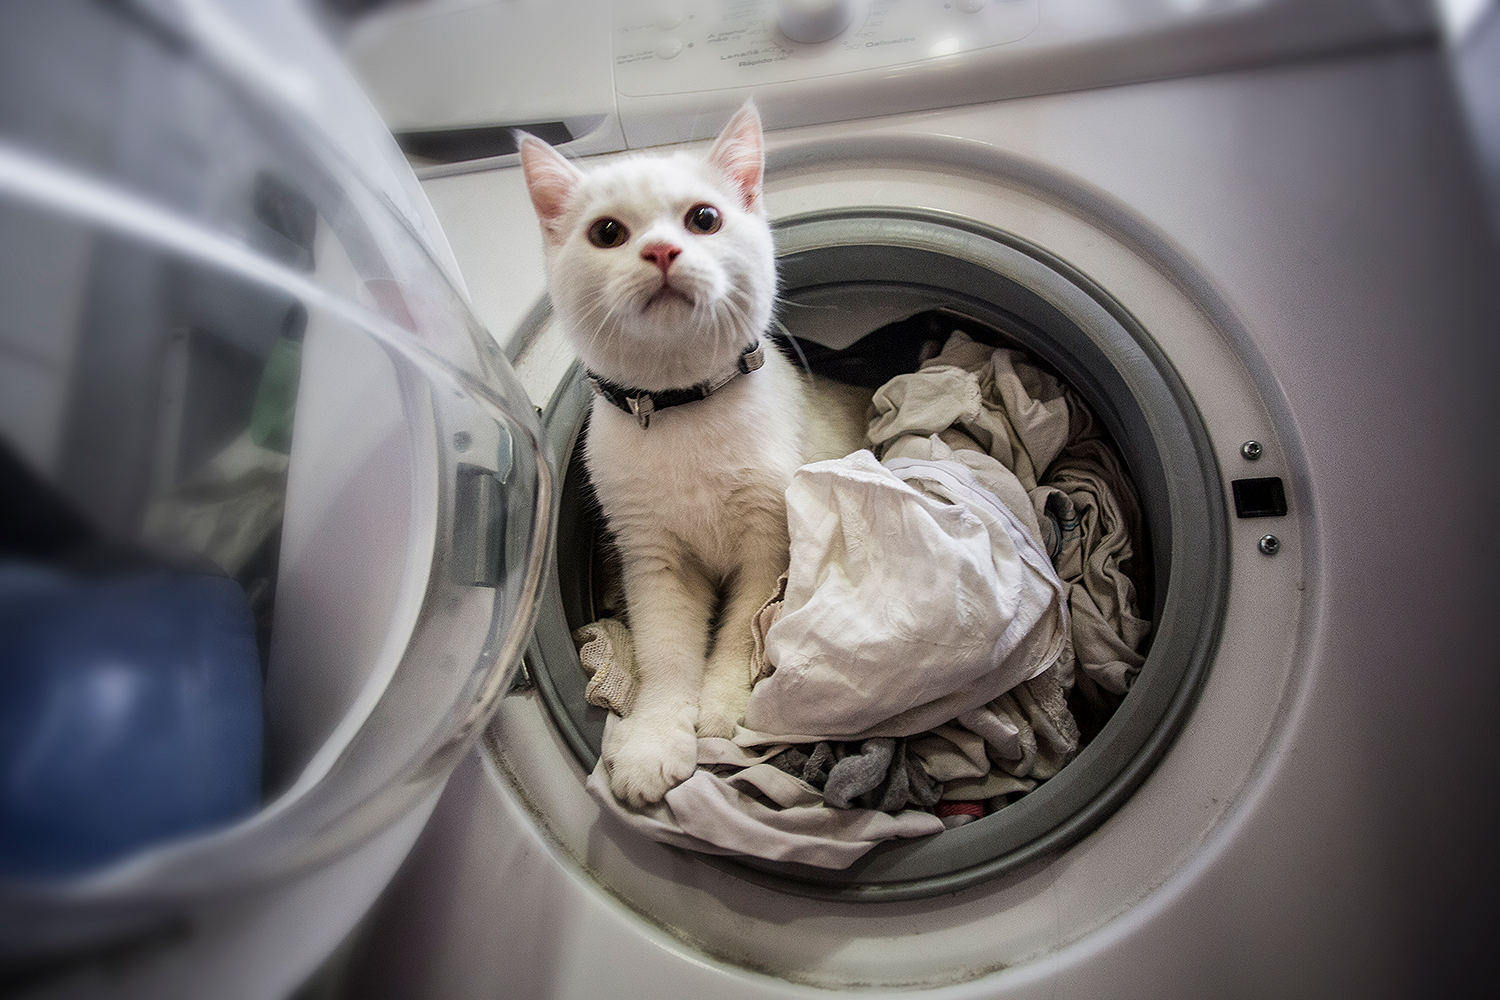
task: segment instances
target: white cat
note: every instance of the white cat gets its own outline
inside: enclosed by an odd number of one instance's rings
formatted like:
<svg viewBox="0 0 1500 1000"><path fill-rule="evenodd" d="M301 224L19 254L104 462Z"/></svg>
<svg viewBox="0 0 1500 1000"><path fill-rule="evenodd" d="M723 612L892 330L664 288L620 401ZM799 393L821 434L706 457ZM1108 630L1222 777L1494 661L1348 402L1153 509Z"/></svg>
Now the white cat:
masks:
<svg viewBox="0 0 1500 1000"><path fill-rule="evenodd" d="M612 726L602 751L614 795L634 806L658 801L696 768L696 736L728 736L742 718L749 691L750 618L772 594L789 558L784 492L798 465L858 448L864 427L853 403L809 431L807 386L767 337L776 290L775 254L762 196L763 140L758 112L748 103L732 119L703 159L686 153L619 159L585 174L539 139L524 137L520 153L528 189L541 224L552 306L596 387L586 448L586 466L622 558L627 611L636 646L638 691L630 715ZM709 623L722 598L721 628L712 642Z"/></svg>

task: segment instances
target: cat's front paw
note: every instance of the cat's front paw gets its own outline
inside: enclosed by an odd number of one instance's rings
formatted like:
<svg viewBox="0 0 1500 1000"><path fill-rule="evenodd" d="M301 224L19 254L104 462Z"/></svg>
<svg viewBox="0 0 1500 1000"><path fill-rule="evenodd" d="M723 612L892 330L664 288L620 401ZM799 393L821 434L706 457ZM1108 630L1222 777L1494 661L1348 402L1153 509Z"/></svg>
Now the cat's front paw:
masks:
<svg viewBox="0 0 1500 1000"><path fill-rule="evenodd" d="M632 715L617 722L612 729L612 737L602 749L611 790L618 799L636 808L661 801L668 791L691 776L697 765L697 739L692 723L677 719L663 719Z"/></svg>
<svg viewBox="0 0 1500 1000"><path fill-rule="evenodd" d="M700 701L697 732L700 737L716 737L731 738L744 716L744 706L741 699L728 700L708 697L703 697Z"/></svg>

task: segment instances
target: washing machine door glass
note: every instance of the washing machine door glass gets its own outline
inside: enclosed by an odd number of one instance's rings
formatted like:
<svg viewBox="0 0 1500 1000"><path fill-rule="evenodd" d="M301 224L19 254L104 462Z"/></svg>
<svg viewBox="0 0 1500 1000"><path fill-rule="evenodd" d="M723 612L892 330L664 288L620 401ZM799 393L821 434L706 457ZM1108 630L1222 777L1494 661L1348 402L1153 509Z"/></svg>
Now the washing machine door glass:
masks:
<svg viewBox="0 0 1500 1000"><path fill-rule="evenodd" d="M431 796L505 690L528 632L551 541L552 481L535 410L466 304L441 245L422 235L425 206L370 110L320 82L338 69L307 23L291 6L266 8L307 73L274 63L207 4L63 2L7 6L0 17L0 534L0 911L5 951L69 947L141 922L163 908L290 874L340 856Z"/></svg>

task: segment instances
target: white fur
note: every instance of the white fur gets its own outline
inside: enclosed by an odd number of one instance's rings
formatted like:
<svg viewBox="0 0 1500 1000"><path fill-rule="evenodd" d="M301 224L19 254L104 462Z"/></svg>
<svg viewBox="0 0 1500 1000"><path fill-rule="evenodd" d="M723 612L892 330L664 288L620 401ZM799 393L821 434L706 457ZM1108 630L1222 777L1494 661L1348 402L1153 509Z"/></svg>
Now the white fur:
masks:
<svg viewBox="0 0 1500 1000"><path fill-rule="evenodd" d="M696 767L696 736L728 736L742 718L749 691L750 619L772 592L789 559L784 491L803 459L851 451L862 437L862 422L844 406L821 434L807 434L807 386L765 336L775 296L774 249L761 197L762 146L759 118L748 103L731 121L704 160L684 154L620 160L586 175L538 140L527 137L522 144L523 166L544 234L550 291L557 316L588 369L627 387L656 390L689 386L730 371L744 348L759 339L767 349L763 368L735 379L707 399L654 413L647 428L602 398L592 408L585 464L621 553L627 609L636 645L638 689L632 713L612 728L602 752L614 794L634 805L658 801ZM590 244L589 227L602 216L615 219L630 232L624 245L605 249ZM723 226L712 234L693 233L683 225L687 212L702 202L720 210ZM665 271L641 253L651 244L668 244L682 251ZM716 637L709 637L710 618L722 598L722 624ZM665 284L692 303L670 294L651 304ZM815 438L818 455L803 454Z"/></svg>

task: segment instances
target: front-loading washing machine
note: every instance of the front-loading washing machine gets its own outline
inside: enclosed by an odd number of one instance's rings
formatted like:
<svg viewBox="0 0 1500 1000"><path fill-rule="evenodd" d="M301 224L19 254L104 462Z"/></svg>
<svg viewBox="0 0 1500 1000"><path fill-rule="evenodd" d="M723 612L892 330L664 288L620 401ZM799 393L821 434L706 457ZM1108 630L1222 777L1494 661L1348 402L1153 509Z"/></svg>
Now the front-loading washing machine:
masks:
<svg viewBox="0 0 1500 1000"><path fill-rule="evenodd" d="M780 6L837 10L820 41L802 42L768 5L693 3L626 6L598 21L465 3L369 21L351 37L351 59L415 162L485 318L544 414L563 477L558 563L521 684L507 698L355 948L350 996L810 996L825 990L933 991L940 996L1420 995L1466 973L1493 868L1483 851L1478 790L1495 774L1483 703L1494 682L1478 635L1494 590L1481 567L1493 530L1439 498L1486 497L1493 483L1495 250L1433 19L1423 4L892 2ZM833 354L914 320L971 326L1030 352L1084 396L1108 426L1140 493L1154 576L1151 649L1136 685L1077 760L1033 793L979 821L915 842L880 846L845 872L703 855L647 841L603 812L583 788L598 751L599 710L587 706L569 631L595 614L597 529L576 459L588 391L545 307L538 236L519 171L494 123L543 130L580 157L709 138L748 93L770 128L766 197L776 228L786 333ZM509 38L525 38L513 58L489 58Z"/></svg>
<svg viewBox="0 0 1500 1000"><path fill-rule="evenodd" d="M1480 628L1496 591L1484 569L1495 542L1482 499L1494 495L1496 251L1433 20L1423 3L1278 0L1116 3L1070 0L791 4L783 22L757 2L585 6L445 0L372 18L349 36L350 57L421 175L434 215L323 92L239 4L143 1L103 8L170 53L207 45L232 80L246 74L337 137L333 153L276 162L318 206L313 228L299 227L297 192L258 179L252 143L200 157L230 183L200 187L150 170L155 152L182 148L171 128L122 144L128 198L4 149L7 188L124 233L263 286L307 300L315 334L303 378L330 393L304 424L301 509L279 554L337 629L288 614L291 648L348 669L268 678L286 798L193 856L148 862L10 912L108 918L145 900L175 919L130 926L129 949L97 952L86 981L34 965L23 987L51 995L282 995L364 908L422 824L450 765L492 707L545 558L548 472L532 464L530 400L540 407L559 483L558 548L522 673L453 775L405 865L316 987L351 997L820 996L833 989L953 996L1418 995L1464 981L1480 960L1494 873L1483 836L1496 755L1486 732L1495 686ZM518 125L585 157L708 139L749 93L770 127L766 197L777 229L787 333L820 357L916 355L911 330L933 322L1025 350L1084 397L1107 428L1141 497L1154 632L1140 678L1067 769L1002 810L926 839L879 847L844 873L706 855L647 841L604 814L583 788L601 721L577 696L581 681L568 630L588 613L597 536L575 462L586 390L545 305L539 238L512 150ZM258 359L285 331L193 316L187 339L229 340ZM217 241L147 211L183 192L241 191L268 236L229 199L188 202ZM161 67L136 55L119 60L139 100L159 91ZM468 340L463 290L517 376ZM158 464L187 453L159 415L145 446ZM200 126L224 106L199 94L173 111ZM401 329L453 332L430 353L404 342ZM406 544L361 547L378 523ZM167 290L199 287L174 261ZM213 895L225 855L236 893ZM308 790L327 806L295 812ZM250 121L276 130L253 100Z"/></svg>

